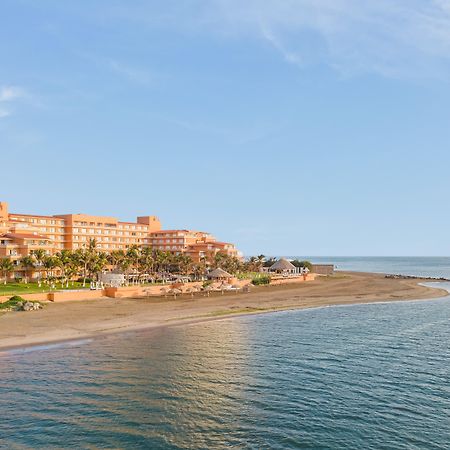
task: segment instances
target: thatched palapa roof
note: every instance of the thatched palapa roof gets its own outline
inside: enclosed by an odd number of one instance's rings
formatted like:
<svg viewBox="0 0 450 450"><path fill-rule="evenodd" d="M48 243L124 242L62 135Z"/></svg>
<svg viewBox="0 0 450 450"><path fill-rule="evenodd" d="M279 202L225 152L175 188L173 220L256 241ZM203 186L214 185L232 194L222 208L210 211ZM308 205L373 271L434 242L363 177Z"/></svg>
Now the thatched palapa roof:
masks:
<svg viewBox="0 0 450 450"><path fill-rule="evenodd" d="M296 268L291 262L284 258L281 258L281 259L274 263L270 268L270 270L281 270L279 271L288 270L295 270Z"/></svg>
<svg viewBox="0 0 450 450"><path fill-rule="evenodd" d="M211 279L230 278L232 278L232 275L220 268L217 268L211 272L206 276Z"/></svg>

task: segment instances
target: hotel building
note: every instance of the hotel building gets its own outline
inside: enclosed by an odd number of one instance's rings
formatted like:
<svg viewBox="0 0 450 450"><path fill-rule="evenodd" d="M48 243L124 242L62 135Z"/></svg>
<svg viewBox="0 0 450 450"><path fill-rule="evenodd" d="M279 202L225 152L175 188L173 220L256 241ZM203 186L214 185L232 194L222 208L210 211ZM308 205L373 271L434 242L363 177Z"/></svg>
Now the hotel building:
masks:
<svg viewBox="0 0 450 450"><path fill-rule="evenodd" d="M99 250L106 252L117 250L126 250L132 245L145 246L171 253L186 253L195 261L199 261L203 257L207 258L219 251L231 256L242 257L233 244L220 242L208 233L189 230L162 230L161 224L157 216L145 216L137 217L137 222L120 222L115 217L96 216L81 214L71 214L47 216L11 213L6 202L0 202L0 258L9 258L17 264L20 259L31 254L33 250L40 248L45 250L48 255L53 254L64 249L76 250L87 245L91 239L95 239Z"/></svg>

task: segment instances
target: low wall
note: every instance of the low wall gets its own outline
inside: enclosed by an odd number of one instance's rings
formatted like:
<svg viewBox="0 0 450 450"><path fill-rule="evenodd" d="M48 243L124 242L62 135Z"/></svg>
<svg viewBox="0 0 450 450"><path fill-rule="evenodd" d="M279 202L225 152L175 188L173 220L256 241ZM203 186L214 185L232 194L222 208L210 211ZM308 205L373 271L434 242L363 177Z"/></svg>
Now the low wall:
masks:
<svg viewBox="0 0 450 450"><path fill-rule="evenodd" d="M315 274L310 273L306 275L297 276L293 277L288 277L272 278L270 284L271 285L278 285L294 283L299 283L311 281L315 281L314 280L316 276Z"/></svg>
<svg viewBox="0 0 450 450"><path fill-rule="evenodd" d="M72 291L56 291L44 293L26 294L17 294L25 300L30 301L49 301L56 302L63 301L82 300L98 298L101 298L105 296L104 292L101 290L86 290ZM0 303L3 303L10 299L13 295L9 295L5 296L0 296Z"/></svg>
<svg viewBox="0 0 450 450"><path fill-rule="evenodd" d="M24 295L19 294L19 296L23 298L24 300L35 301L47 301L48 299L48 293L36 293L34 294L22 294ZM13 295L14 294L12 294L4 296L0 296L0 303L3 303L9 300Z"/></svg>
<svg viewBox="0 0 450 450"><path fill-rule="evenodd" d="M155 296L159 296L164 295L161 289L180 289L183 293L189 288L196 286L202 286L204 282L191 282L189 283L178 283L162 285L136 286L132 286L116 288L110 287L104 289L104 295L111 298L138 297Z"/></svg>
<svg viewBox="0 0 450 450"><path fill-rule="evenodd" d="M312 272L321 275L333 275L335 270L335 268L334 264L312 264Z"/></svg>
<svg viewBox="0 0 450 450"><path fill-rule="evenodd" d="M103 290L81 290L77 291L58 291L52 292L47 294L48 300L53 302L68 301L78 300L97 299L105 297L105 294Z"/></svg>

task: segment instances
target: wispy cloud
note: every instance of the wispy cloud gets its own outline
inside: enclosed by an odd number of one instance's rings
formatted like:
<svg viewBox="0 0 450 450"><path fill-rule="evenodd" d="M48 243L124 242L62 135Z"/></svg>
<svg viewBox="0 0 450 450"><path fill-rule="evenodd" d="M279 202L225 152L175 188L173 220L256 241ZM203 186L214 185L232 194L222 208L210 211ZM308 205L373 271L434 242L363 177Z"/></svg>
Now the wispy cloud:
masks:
<svg viewBox="0 0 450 450"><path fill-rule="evenodd" d="M110 58L107 62L108 67L114 72L128 79L129 81L144 85L148 85L153 81L154 77L149 71L134 67L119 61L111 59Z"/></svg>
<svg viewBox="0 0 450 450"><path fill-rule="evenodd" d="M75 54L94 65L103 70L107 70L130 82L142 85L150 85L155 81L156 77L155 73L147 68L139 67L119 59L115 58L107 57L103 55L97 55L92 53L76 51Z"/></svg>
<svg viewBox="0 0 450 450"><path fill-rule="evenodd" d="M135 8L111 12L119 20L132 20L151 27L172 29L177 32L218 34L243 38L259 38L279 53L284 61L302 68L318 64L326 64L344 75L365 72L381 74L390 77L440 77L447 78L450 74L450 0L245 0L169 0L162 6L149 6L141 3Z"/></svg>
<svg viewBox="0 0 450 450"><path fill-rule="evenodd" d="M20 87L16 86L0 86L0 119L10 116L12 113L11 108L11 104L15 101L19 99L24 98L26 94L24 89Z"/></svg>
<svg viewBox="0 0 450 450"><path fill-rule="evenodd" d="M25 92L22 88L15 86L1 86L0 89L0 102L5 102L14 100L25 96Z"/></svg>
<svg viewBox="0 0 450 450"><path fill-rule="evenodd" d="M233 29L235 33L258 35L280 53L285 61L302 67L317 63L324 63L344 73L375 72L388 76L447 76L450 71L450 0L376 0L371 1L351 0L266 0L262 2L255 0L216 0L215 4L223 25Z"/></svg>

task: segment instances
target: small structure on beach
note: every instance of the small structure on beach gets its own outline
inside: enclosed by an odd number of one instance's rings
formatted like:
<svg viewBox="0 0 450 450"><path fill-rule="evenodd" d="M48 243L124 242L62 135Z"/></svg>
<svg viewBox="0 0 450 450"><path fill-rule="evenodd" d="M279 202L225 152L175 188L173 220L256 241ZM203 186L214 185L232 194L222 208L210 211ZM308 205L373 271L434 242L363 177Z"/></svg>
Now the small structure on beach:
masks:
<svg viewBox="0 0 450 450"><path fill-rule="evenodd" d="M104 285L108 287L121 287L125 285L125 275L122 273L108 272L104 272L106 273L102 273L98 274L99 280Z"/></svg>
<svg viewBox="0 0 450 450"><path fill-rule="evenodd" d="M226 281L233 278L233 275L230 274L224 270L220 268L217 268L207 274L207 278L212 280L219 281Z"/></svg>
<svg viewBox="0 0 450 450"><path fill-rule="evenodd" d="M291 263L291 262L284 258L282 258L277 261L269 268L269 272L276 273L278 273L286 275L294 275L299 273L299 268L298 268Z"/></svg>

